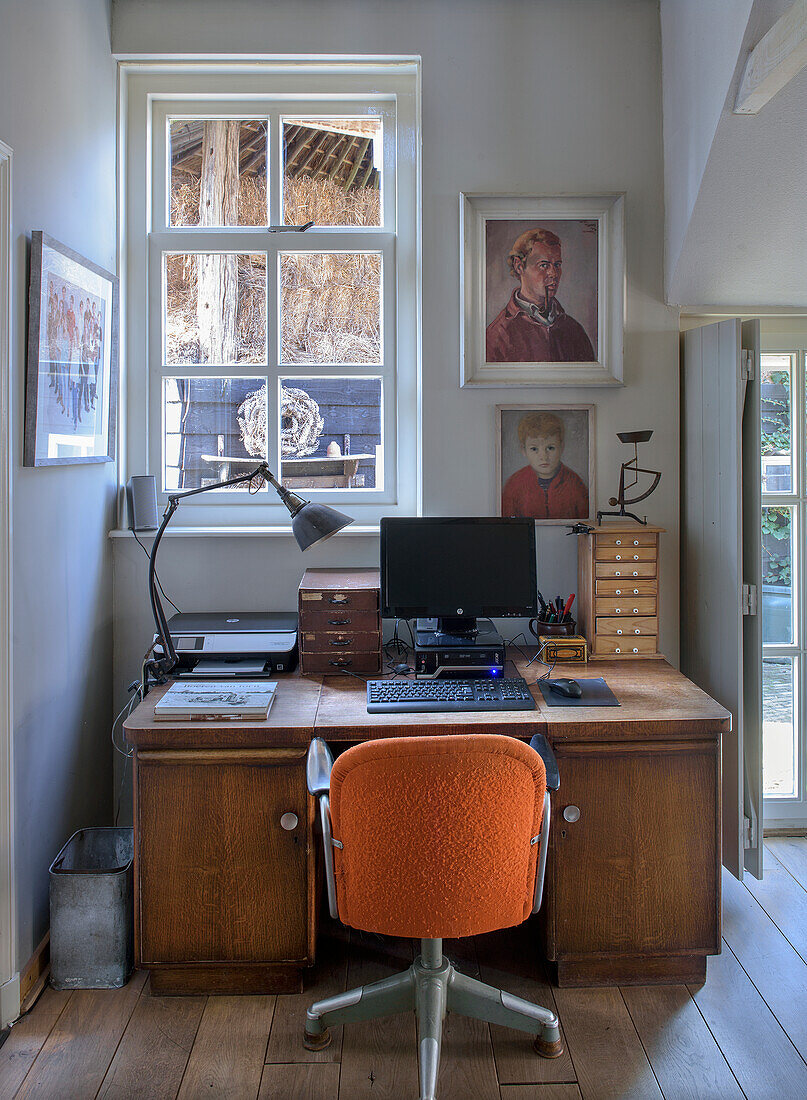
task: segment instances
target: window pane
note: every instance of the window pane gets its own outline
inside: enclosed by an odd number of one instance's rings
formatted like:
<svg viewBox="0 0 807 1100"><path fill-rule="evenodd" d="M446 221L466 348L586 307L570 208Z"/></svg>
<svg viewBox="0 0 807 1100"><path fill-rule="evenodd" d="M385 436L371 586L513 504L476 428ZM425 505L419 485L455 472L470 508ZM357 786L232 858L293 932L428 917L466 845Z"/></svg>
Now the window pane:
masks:
<svg viewBox="0 0 807 1100"><path fill-rule="evenodd" d="M788 507L764 507L762 511L762 579L763 587L762 604L763 644L791 644L794 640L792 585L793 547L793 509Z"/></svg>
<svg viewBox="0 0 807 1100"><path fill-rule="evenodd" d="M382 382L380 378L344 378L281 378L281 482L289 488L381 488L383 484L382 443Z"/></svg>
<svg viewBox="0 0 807 1100"><path fill-rule="evenodd" d="M166 304L164 350L166 364L263 364L267 362L266 333L266 254L208 253L191 254L164 254L164 300Z"/></svg>
<svg viewBox="0 0 807 1100"><path fill-rule="evenodd" d="M382 120L373 118L317 120L296 118L283 121L283 144L284 162L283 195L284 225L299 225L312 220L317 226L377 226L381 224Z"/></svg>
<svg viewBox="0 0 807 1100"><path fill-rule="evenodd" d="M794 797L797 792L798 758L798 744L794 723L794 702L796 695L795 661L791 658L778 657L763 659L763 793L767 796Z"/></svg>
<svg viewBox="0 0 807 1100"><path fill-rule="evenodd" d="M172 377L163 380L163 481L165 491L195 488L239 475L258 465L267 452L267 425L266 388L253 378L190 378ZM262 395L262 405L257 408L256 391ZM249 491L247 486L239 487L227 491Z"/></svg>
<svg viewBox="0 0 807 1100"><path fill-rule="evenodd" d="M169 121L171 179L170 184L170 226L264 226L268 224L266 175L267 155L267 120L193 120Z"/></svg>
<svg viewBox="0 0 807 1100"><path fill-rule="evenodd" d="M761 430L762 492L793 492L792 453L792 370L791 357L787 355L762 354L761 359Z"/></svg>
<svg viewBox="0 0 807 1100"><path fill-rule="evenodd" d="M283 363L307 364L377 364L381 362L381 254L374 252L340 252L336 253L285 253L280 256L281 278L281 357Z"/></svg>

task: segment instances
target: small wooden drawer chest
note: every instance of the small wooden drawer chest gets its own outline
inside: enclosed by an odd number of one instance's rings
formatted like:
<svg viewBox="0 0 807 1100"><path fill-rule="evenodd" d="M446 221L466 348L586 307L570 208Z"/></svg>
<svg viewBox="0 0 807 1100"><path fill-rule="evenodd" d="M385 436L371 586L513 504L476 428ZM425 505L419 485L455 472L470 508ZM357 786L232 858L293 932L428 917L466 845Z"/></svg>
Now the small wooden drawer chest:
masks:
<svg viewBox="0 0 807 1100"><path fill-rule="evenodd" d="M299 585L299 616L300 666L303 674L312 675L331 673L344 669L363 675L378 673L381 668L380 575L377 569L346 569L342 570L308 569Z"/></svg>
<svg viewBox="0 0 807 1100"><path fill-rule="evenodd" d="M658 647L659 603L659 537L664 528L638 525L632 522L613 522L578 536L578 629L586 637L591 658L661 657Z"/></svg>

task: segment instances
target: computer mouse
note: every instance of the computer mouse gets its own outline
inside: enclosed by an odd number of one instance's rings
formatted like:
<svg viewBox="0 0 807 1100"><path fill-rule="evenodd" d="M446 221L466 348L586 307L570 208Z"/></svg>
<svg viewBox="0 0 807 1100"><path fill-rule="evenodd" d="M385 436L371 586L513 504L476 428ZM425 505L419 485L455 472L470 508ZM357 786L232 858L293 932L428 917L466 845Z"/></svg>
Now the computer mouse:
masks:
<svg viewBox="0 0 807 1100"><path fill-rule="evenodd" d="M411 671L410 666L406 663L400 663L395 665L393 671L397 674L407 674Z"/></svg>
<svg viewBox="0 0 807 1100"><path fill-rule="evenodd" d="M550 690L558 694L568 698L580 698L582 695L582 690L580 686L576 681L571 679L562 678L560 679L547 681Z"/></svg>

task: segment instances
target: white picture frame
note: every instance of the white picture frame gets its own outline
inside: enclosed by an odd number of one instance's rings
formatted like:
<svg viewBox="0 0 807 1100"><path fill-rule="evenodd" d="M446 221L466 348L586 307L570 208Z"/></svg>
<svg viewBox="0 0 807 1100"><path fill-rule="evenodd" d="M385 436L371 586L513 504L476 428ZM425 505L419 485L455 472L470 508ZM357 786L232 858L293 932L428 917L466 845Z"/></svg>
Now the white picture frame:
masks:
<svg viewBox="0 0 807 1100"><path fill-rule="evenodd" d="M461 292L460 381L461 387L558 385L615 386L623 385L623 343L625 300L624 193L533 197L460 193L460 288ZM539 352L532 347L530 334L517 349L512 341L494 338L520 309L511 292L521 293L525 285L514 270L511 249L516 240L532 230L542 231L548 241L559 241L559 294L545 299L550 324L534 319L521 328L554 333L550 343L543 342ZM553 353L559 358L538 360L539 355Z"/></svg>

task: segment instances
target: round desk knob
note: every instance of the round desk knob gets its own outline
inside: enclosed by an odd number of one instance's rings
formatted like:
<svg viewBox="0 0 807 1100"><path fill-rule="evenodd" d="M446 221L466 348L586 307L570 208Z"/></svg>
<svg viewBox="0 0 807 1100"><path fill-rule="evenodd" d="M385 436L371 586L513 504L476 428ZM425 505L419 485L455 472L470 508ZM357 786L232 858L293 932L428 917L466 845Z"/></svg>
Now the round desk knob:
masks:
<svg viewBox="0 0 807 1100"><path fill-rule="evenodd" d="M621 609L620 608L616 608L615 611L616 614L620 614L621 613Z"/></svg>
<svg viewBox="0 0 807 1100"><path fill-rule="evenodd" d="M638 571L634 571L633 574L634 577L638 576Z"/></svg>
<svg viewBox="0 0 807 1100"><path fill-rule="evenodd" d="M634 589L633 592L634 595L639 595L639 591L638 589Z"/></svg>
<svg viewBox="0 0 807 1100"><path fill-rule="evenodd" d="M617 654L621 653L621 649L618 647L615 648L615 653Z"/></svg>
<svg viewBox="0 0 807 1100"><path fill-rule="evenodd" d="M623 633L621 629L618 629L617 632L618 635L621 635Z"/></svg>
<svg viewBox="0 0 807 1100"><path fill-rule="evenodd" d="M638 648L634 647L633 650L634 653L638 653L639 652Z"/></svg>
<svg viewBox="0 0 807 1100"><path fill-rule="evenodd" d="M616 556L616 560L619 561L621 561L621 555L617 554Z"/></svg>
<svg viewBox="0 0 807 1100"><path fill-rule="evenodd" d="M639 544L638 540L633 540L633 544L634 546L638 546Z"/></svg>
<svg viewBox="0 0 807 1100"><path fill-rule="evenodd" d="M614 575L617 577L621 576L621 572L616 570Z"/></svg>
<svg viewBox="0 0 807 1100"><path fill-rule="evenodd" d="M636 628L634 631L635 634L640 634L641 632L639 628Z"/></svg>
<svg viewBox="0 0 807 1100"><path fill-rule="evenodd" d="M616 544L617 546L621 546L622 544L621 540L616 540Z"/></svg>
<svg viewBox="0 0 807 1100"><path fill-rule="evenodd" d="M563 816L564 820L570 823L573 823L578 821L580 817L580 810L578 806L574 805L569 805L563 809Z"/></svg>
<svg viewBox="0 0 807 1100"><path fill-rule="evenodd" d="M621 595L621 590L617 589L615 594L618 596Z"/></svg>
<svg viewBox="0 0 807 1100"><path fill-rule="evenodd" d="M634 614L638 614L638 608L634 608L633 611Z"/></svg>
<svg viewBox="0 0 807 1100"><path fill-rule="evenodd" d="M634 556L634 560L638 560L639 557L638 554L635 554Z"/></svg>
<svg viewBox="0 0 807 1100"><path fill-rule="evenodd" d="M282 828L287 831L292 831L298 826L298 816L291 812L285 812L280 819L280 823Z"/></svg>

